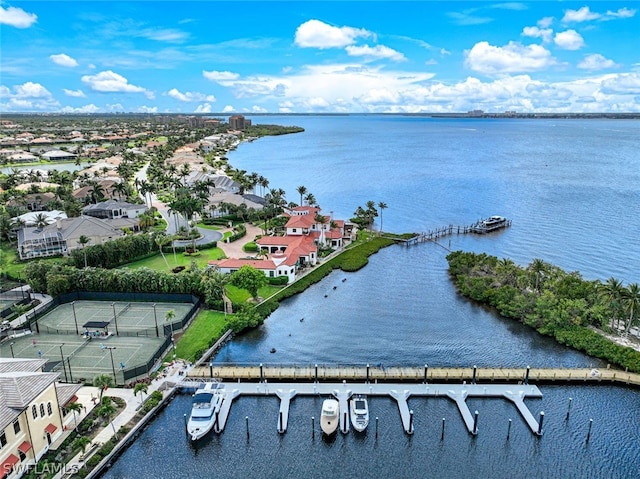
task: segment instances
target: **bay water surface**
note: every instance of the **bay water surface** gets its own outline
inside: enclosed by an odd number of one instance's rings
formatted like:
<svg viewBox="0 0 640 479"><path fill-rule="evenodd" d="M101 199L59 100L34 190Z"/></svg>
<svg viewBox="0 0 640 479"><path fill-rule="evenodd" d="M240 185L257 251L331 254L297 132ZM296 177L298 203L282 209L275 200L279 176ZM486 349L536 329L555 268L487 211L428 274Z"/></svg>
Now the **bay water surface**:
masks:
<svg viewBox="0 0 640 479"><path fill-rule="evenodd" d="M253 122L303 126L305 133L260 139L243 145L228 155L233 166L267 177L271 187L285 189L287 201L300 202L296 187L303 184L316 198L324 213L348 220L368 200L388 204L375 226L397 233L425 231L447 225L466 225L495 213L512 219L513 227L491 235L455 236L411 247L391 246L371 257L368 266L356 273L335 272L300 295L283 302L262 327L234 339L223 347L213 361L240 363L326 363L398 365L540 367L560 366L607 367L604 363L561 346L526 327L459 297L447 274L446 248L485 252L526 265L536 257L592 279L605 280L612 275L626 284L640 281L640 214L640 155L637 148L640 122L615 120L486 120L354 115L350 116L256 117ZM108 478L185 477L319 477L486 477L633 478L640 469L640 391L611 386L541 385L544 398L526 401L534 416L545 411L544 436L535 438L510 402L493 399L468 399L469 409L479 411L479 434L470 437L454 403L443 398L408 400L415 413L415 435L404 435L395 401L381 398L370 398L372 421L364 436L352 433L325 440L317 427L312 436L311 416L319 417L322 398L297 397L292 401L288 431L281 436L276 429L279 403L276 397L236 399L223 434L212 434L194 448L184 435L183 415L190 410L190 396L177 396L103 476ZM586 442L589 419L593 419L592 437ZM571 416L565 419L569 397L572 401ZM376 415L380 419L377 437L373 428ZM510 437L506 439L509 418L513 421ZM244 417L251 418L248 437ZM442 418L447 426L442 440Z"/></svg>

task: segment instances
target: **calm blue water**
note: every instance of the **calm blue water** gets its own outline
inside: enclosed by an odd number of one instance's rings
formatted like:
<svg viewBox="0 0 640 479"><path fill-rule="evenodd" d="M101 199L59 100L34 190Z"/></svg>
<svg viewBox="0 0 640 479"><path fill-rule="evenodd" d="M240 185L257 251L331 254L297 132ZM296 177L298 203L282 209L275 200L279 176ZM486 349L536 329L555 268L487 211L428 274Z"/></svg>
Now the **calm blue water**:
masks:
<svg viewBox="0 0 640 479"><path fill-rule="evenodd" d="M305 126L306 133L258 140L229 154L232 165L267 176L273 187L286 189L289 201L300 201L295 186L305 185L336 218L349 218L357 206L370 200L387 202L382 228L391 232L422 231L449 224L466 224L495 213L513 218L512 228L490 236L455 236L442 241L445 246L506 256L524 265L538 257L594 279L614 276L626 282L639 281L640 246L639 241L640 155L631 148L638 143L638 123L611 121L536 121L436 120L410 117L275 117L257 121ZM194 450L185 439L182 415L189 412L189 396L178 396L104 476L109 478L148 477L458 477L471 474L477 477L506 478L534 475L538 477L615 478L637 477L640 466L640 392L610 387L542 386L544 398L527 402L534 415L545 410L545 435L534 438L512 405L501 400L468 400L470 409L481 413L478 437L469 436L454 404L446 399L412 399L409 406L415 411L416 432L412 438L403 433L396 405L391 399L372 398L371 413L380 417L378 439L372 423L366 436L339 435L330 443L311 435L311 416L318 417L322 398L296 398L292 403L288 433L276 433L278 402L276 398L243 398L235 402L224 434L211 436ZM432 243L408 248L392 246L371 257L369 265L358 273L335 272L301 295L284 302L259 330L243 335L225 346L214 359L220 362L368 363L463 366L605 366L597 361L560 346L522 326L500 318L458 296L447 275L444 249ZM590 443L585 442L589 418L595 419ZM564 421L569 396L573 398L571 418ZM514 419L510 439L506 440L508 418ZM442 418L446 418L445 440L440 439ZM250 438L246 437L245 416L250 416Z"/></svg>

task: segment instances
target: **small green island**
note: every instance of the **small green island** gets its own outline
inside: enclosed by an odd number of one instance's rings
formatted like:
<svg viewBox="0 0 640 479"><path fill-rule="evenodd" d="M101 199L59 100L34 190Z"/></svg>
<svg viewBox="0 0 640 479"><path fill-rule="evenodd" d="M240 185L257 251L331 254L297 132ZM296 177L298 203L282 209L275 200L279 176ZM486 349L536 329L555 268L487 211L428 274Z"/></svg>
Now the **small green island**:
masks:
<svg viewBox="0 0 640 479"><path fill-rule="evenodd" d="M584 280L578 272L567 272L540 259L535 259L526 267L518 266L509 258L501 259L485 254L456 251L447 256L450 274L460 293L471 300L493 307L501 316L519 321L535 329L540 333L554 338L560 343L633 372L640 372L640 352L615 341L627 338L632 327L637 325L640 314L640 289L636 283L625 286L613 277L605 282Z"/></svg>

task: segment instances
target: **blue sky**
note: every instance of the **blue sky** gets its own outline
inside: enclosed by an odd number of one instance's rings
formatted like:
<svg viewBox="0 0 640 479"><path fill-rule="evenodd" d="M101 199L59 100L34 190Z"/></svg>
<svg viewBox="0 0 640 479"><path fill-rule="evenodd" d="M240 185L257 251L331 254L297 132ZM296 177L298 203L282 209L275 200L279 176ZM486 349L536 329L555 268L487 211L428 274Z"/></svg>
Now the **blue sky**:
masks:
<svg viewBox="0 0 640 479"><path fill-rule="evenodd" d="M440 1L377 2L245 1L39 1L25 2L0 0L0 112L146 112L199 113L460 112L477 109L493 112L640 112L640 3L634 1L532 1L528 2Z"/></svg>

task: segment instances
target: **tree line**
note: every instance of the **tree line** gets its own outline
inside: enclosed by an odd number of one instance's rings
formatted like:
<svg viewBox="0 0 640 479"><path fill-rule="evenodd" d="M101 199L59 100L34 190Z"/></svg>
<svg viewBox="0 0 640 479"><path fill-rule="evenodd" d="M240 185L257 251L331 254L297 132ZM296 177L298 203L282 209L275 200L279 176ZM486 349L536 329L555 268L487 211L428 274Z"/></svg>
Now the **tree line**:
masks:
<svg viewBox="0 0 640 479"><path fill-rule="evenodd" d="M511 259L500 259L490 255L456 251L448 255L449 271L460 293L476 301L493 306L504 317L516 319L534 328L542 334L552 336L561 343L636 372L640 372L640 352L617 344L605 338L598 330L610 333L626 335L640 322L640 289L635 282L625 287L619 280L611 278L605 282L584 280L578 272L567 272L540 259L535 259L525 267L518 266Z"/></svg>

